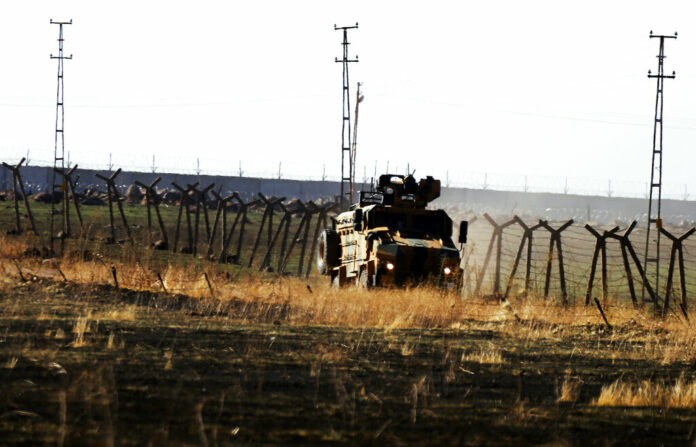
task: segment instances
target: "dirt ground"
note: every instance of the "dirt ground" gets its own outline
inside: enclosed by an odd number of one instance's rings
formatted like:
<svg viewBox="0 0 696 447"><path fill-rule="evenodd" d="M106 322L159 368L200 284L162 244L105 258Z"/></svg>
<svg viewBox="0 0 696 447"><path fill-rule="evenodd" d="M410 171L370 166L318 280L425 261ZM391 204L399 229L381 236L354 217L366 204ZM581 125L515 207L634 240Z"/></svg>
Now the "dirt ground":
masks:
<svg viewBox="0 0 696 447"><path fill-rule="evenodd" d="M647 355L668 333L629 324L607 331L603 326L585 323L554 325L524 320L479 321L471 318L449 328L387 329L288 324L290 309L274 305L255 321L236 319L245 302L211 306L202 299L116 289L110 286L81 285L39 280L24 282L6 278L0 289L0 445L180 446L345 444L426 445L693 445L696 414L692 408L600 406L594 404L602 388L616 380L676 380L695 369L689 355Z"/></svg>

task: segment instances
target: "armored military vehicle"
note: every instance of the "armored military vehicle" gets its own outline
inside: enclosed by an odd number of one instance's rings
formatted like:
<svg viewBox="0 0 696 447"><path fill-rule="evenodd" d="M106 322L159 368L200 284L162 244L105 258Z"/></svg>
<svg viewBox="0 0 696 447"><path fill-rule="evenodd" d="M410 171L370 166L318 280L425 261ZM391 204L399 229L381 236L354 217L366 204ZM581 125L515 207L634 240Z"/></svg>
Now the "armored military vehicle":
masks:
<svg viewBox="0 0 696 447"><path fill-rule="evenodd" d="M415 284L429 283L452 289L458 288L461 281L460 253L452 240L452 221L444 210L426 210L427 204L440 196L440 181L429 176L417 182L412 175L385 174L380 176L379 180L372 190L360 192L359 202L351 206L350 210L339 214L333 221L333 228L322 231L317 254L317 266L320 273L329 276L333 285L337 287L351 283L364 287L383 286L405 286ZM459 243L466 243L467 222L460 222Z"/></svg>

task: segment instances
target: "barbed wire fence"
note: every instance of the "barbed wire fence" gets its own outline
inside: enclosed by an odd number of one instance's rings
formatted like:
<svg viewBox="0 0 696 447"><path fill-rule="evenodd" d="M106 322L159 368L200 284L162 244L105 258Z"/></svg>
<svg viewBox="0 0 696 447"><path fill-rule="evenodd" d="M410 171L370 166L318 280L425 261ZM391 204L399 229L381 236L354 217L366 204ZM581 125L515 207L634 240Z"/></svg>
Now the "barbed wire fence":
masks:
<svg viewBox="0 0 696 447"><path fill-rule="evenodd" d="M539 223L525 222L515 216L503 225L483 219L477 219L470 227L469 239L472 243L467 261L474 274L465 276L464 290L479 288L478 294L495 298L511 296L522 297L532 295L564 303L567 298L573 303L591 304L590 297L601 296L604 306L615 304L641 306L649 302L658 314L667 312L671 302L684 313L688 307L689 290L696 288L696 238L690 238L696 229L662 228L661 232L668 238L660 255L661 266L659 287L655 289L655 278L646 278L635 253L643 253L645 249L645 229L637 227L635 222L623 228L593 228L588 225L571 224L567 221L549 221L548 226L557 230L563 227L561 242L553 241L554 233ZM493 264L486 263L491 251L485 248L486 241L497 242L500 259ZM548 274L551 260L563 266L563 270L555 275ZM562 260L555 258L549 246L562 247ZM529 276L517 273L520 263L529 266ZM529 228L534 228L529 249L522 250L522 241L529 242ZM605 257L600 273L594 273L599 256ZM502 293L501 281L508 285ZM476 287L472 286L471 281L476 281Z"/></svg>
<svg viewBox="0 0 696 447"><path fill-rule="evenodd" d="M496 219L485 213L482 217L469 215L470 241L462 258L465 269L463 289L465 296L519 297L534 296L562 304L589 303L595 287L600 290L604 305L652 303L656 314L666 312L672 302L685 313L688 306L688 291L696 288L696 238L690 238L695 228L666 227L661 229L667 240L661 254L660 283L655 287L654 278L646 278L636 254L645 251L645 230L634 222L623 227L601 227L578 224L571 220L524 219L514 215ZM336 211L335 200L322 203L266 196L260 193L254 198L245 199L235 194L223 197L213 184L173 185L177 191L156 192L157 177L150 184L132 183L124 195L113 190L119 169L109 177L102 177L104 190L108 191L101 204L111 203L109 225L96 228L94 222L81 224L78 231L59 234L61 251L71 249L63 242L73 239L73 248L85 246L87 241L93 240L105 245L123 246L122 253L132 252L138 262L145 255L153 257L155 252L165 252L166 265L186 256L219 264L234 263L253 271L309 277L313 264L319 231L328 224L327 217ZM5 170L12 172L15 186L9 213L14 213L14 228L6 229L15 233L32 233L41 239L27 195L22 192L21 166L4 163ZM146 226L133 225L123 203L144 205L157 211L159 225L155 225L150 217ZM178 209L176 224L164 223L157 207L162 206ZM70 213L79 213L78 205L64 208L63 222L69 222ZM153 278L164 290L166 281L158 272ZM209 218L208 210L216 210L215 220ZM206 276L207 285L214 294L214 286ZM119 220L114 215L114 203L118 209ZM600 273L596 270L598 261L602 263ZM71 199L77 204L74 188ZM521 264L525 274L517 274Z"/></svg>

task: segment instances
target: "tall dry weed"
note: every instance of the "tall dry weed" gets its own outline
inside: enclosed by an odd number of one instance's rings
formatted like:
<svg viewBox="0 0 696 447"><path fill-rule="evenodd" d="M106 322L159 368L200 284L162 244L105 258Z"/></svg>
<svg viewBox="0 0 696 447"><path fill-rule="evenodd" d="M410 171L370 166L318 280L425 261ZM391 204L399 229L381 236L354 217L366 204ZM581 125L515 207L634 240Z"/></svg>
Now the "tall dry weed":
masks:
<svg viewBox="0 0 696 447"><path fill-rule="evenodd" d="M467 351L462 354L461 359L462 362L472 362L482 364L487 364L492 365L505 363L505 360L503 356L502 351L490 345L487 349L482 347L472 351Z"/></svg>
<svg viewBox="0 0 696 447"><path fill-rule="evenodd" d="M582 383L579 379L573 378L568 375L567 374L558 391L557 402L562 403L572 403L577 401L579 397Z"/></svg>
<svg viewBox="0 0 696 447"><path fill-rule="evenodd" d="M104 246L94 241L89 256L73 252L55 261L56 267L33 258L21 258L22 268L29 268L31 274L48 277L61 281L63 274L71 282L86 284L114 284L110 268L115 267L120 288L185 295L203 300L215 298L217 305L232 301L246 303L232 316L239 320L280 319L287 324L320 324L362 327L374 327L392 330L417 327L426 328L461 328L474 324L485 329L486 324L500 328L511 336L531 340L542 338L562 338L569 326L601 327L603 323L597 309L580 304L563 307L555 300L532 296L511 299L504 308L496 303L479 299L466 299L431 287L362 289L351 286L333 289L326 278L303 279L286 277L273 277L250 271L238 272L231 275L217 264L194 259L186 264L156 264L147 256L136 257L128 243L124 244L119 255L101 256ZM610 335L611 343L629 350L631 339L644 338L644 347L670 363L688 358L690 348L696 347L696 337L685 322L677 318L656 319L646 316L644 309L614 305L604 310L613 325L622 329ZM29 246L20 239L0 236L0 254L0 262L9 274L16 274L13 264L17 255ZM129 309L111 315L102 315L98 318L129 319L135 317ZM650 339L643 332L667 330L668 335L661 334Z"/></svg>
<svg viewBox="0 0 696 447"><path fill-rule="evenodd" d="M72 346L76 348L82 347L87 345L85 334L90 331L90 325L91 313L90 313L77 319L73 328L74 338Z"/></svg>
<svg viewBox="0 0 696 447"><path fill-rule="evenodd" d="M637 383L625 382L620 379L607 386L602 387L599 397L592 403L597 406L655 407L670 408L696 408L696 381L687 381L681 377L673 384L644 380Z"/></svg>

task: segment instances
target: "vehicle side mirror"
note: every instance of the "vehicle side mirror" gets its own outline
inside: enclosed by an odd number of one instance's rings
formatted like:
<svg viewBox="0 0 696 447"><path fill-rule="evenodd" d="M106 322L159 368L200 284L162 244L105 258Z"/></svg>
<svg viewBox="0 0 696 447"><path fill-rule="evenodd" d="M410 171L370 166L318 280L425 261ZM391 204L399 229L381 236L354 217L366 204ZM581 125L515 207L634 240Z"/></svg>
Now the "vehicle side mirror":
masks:
<svg viewBox="0 0 696 447"><path fill-rule="evenodd" d="M362 209L359 208L354 210L354 217L353 226L355 231L362 231L363 229L363 216Z"/></svg>
<svg viewBox="0 0 696 447"><path fill-rule="evenodd" d="M461 221L460 224L458 240L459 243L463 244L467 242L468 225L468 221Z"/></svg>

